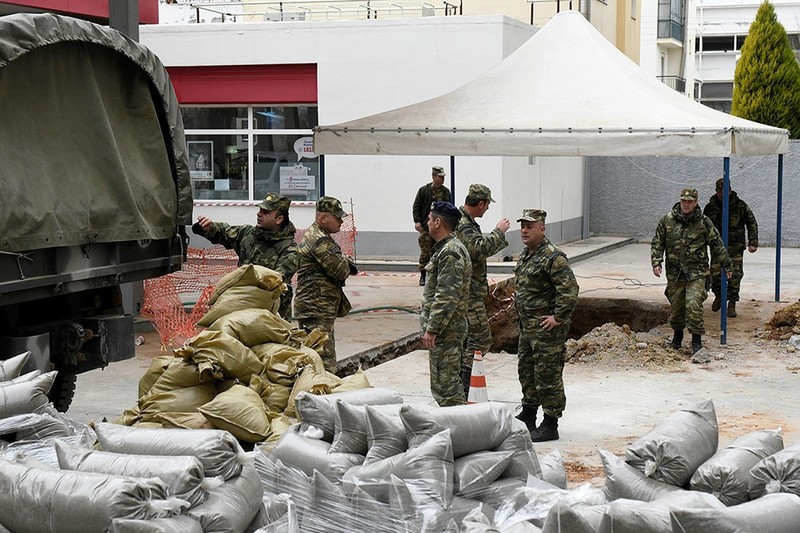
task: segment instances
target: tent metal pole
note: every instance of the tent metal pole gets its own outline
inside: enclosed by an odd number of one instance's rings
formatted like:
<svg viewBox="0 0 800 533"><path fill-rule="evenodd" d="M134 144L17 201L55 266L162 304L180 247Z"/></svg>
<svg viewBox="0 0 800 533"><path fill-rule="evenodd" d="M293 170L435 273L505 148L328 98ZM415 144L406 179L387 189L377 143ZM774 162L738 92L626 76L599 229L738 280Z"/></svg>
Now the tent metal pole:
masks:
<svg viewBox="0 0 800 533"><path fill-rule="evenodd" d="M775 302L780 302L780 283L781 261L781 248L782 226L782 204L783 182L783 154L778 154L778 171L777 194L777 209L776 232L776 261L775 284Z"/></svg>
<svg viewBox="0 0 800 533"><path fill-rule="evenodd" d="M729 219L730 169L730 157L725 157L723 164L723 188L722 211L722 235L723 245L728 248ZM720 296L722 304L720 310L720 345L727 345L727 288L728 282L725 269L720 268L720 275L721 282L720 289Z"/></svg>
<svg viewBox="0 0 800 533"><path fill-rule="evenodd" d="M456 184L455 177L456 179L455 160L455 156L450 155L450 188L452 197L451 198L451 203L456 206L456 192L455 188Z"/></svg>

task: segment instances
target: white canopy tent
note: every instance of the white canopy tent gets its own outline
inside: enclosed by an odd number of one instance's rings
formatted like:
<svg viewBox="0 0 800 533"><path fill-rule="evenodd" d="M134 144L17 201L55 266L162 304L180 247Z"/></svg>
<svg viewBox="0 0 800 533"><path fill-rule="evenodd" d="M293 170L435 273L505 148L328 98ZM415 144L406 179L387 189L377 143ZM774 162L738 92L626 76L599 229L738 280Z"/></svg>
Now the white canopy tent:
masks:
<svg viewBox="0 0 800 533"><path fill-rule="evenodd" d="M567 11L558 15L500 64L456 90L433 99L340 124L314 128L314 152L318 154L494 156L675 156L724 157L723 239L727 243L729 167L730 155L754 156L779 154L776 278L776 302L779 298L782 170L782 154L788 150L788 131L735 117L704 106L671 89L640 68L602 36L579 12ZM726 313L721 313L722 344L726 341ZM728 280L722 275L722 291L724 296Z"/></svg>

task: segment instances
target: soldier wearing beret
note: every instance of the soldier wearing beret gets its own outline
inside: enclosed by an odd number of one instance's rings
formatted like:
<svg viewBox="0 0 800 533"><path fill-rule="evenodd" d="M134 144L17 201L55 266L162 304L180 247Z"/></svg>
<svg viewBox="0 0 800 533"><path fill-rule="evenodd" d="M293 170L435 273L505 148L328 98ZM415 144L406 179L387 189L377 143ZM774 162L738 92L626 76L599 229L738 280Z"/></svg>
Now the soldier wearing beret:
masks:
<svg viewBox="0 0 800 533"><path fill-rule="evenodd" d="M727 249L732 261L732 274L727 285L727 317L736 317L736 303L739 299L740 286L743 275L743 256L745 248L749 253L755 253L758 247L758 225L755 217L748 204L741 199L734 190L729 190L729 205L728 244ZM704 215L711 219L718 232L722 233L722 220L723 178L716 180L716 193L712 196L704 209ZM716 295L712 307L712 311L717 312L721 307L721 292L720 265L712 257L711 268L712 291Z"/></svg>
<svg viewBox="0 0 800 533"><path fill-rule="evenodd" d="M427 230L428 216L432 203L436 201L452 202L451 193L449 189L443 185L445 177L444 169L440 166L432 166L432 182L421 187L417 193L413 205L412 212L415 228L418 233L418 242L420 250L419 263L420 276L419 285L424 287L426 278L426 272L425 268L431 256L433 241Z"/></svg>
<svg viewBox="0 0 800 533"><path fill-rule="evenodd" d="M327 372L336 373L336 361L334 327L335 318L347 315L350 310L350 303L343 291L346 279L351 275L358 272L352 259L344 255L337 244L330 235L339 232L346 214L339 199L325 196L317 200L315 220L305 233L299 245L300 260L295 301L295 315L301 327L309 332L317 327L328 334L328 339L321 354Z"/></svg>
<svg viewBox="0 0 800 533"><path fill-rule="evenodd" d="M651 245L651 262L655 277L661 277L662 265L666 256L666 269L667 287L665 292L671 307L669 322L674 332L671 345L676 351L681 348L685 327L692 335L692 353L698 352L702 347L702 336L704 332L703 303L707 297L710 284L709 259L708 251L710 247L712 258L726 270L726 276L730 278L731 261L718 232L709 218L703 215L698 205L698 191L692 188L686 188L681 191L680 201L673 206L672 211L663 217L658 224Z"/></svg>
<svg viewBox="0 0 800 533"><path fill-rule="evenodd" d="M429 351L430 384L432 394L439 406L464 405L466 400L460 376L461 357L467 330L467 306L472 268L468 252L454 232L461 213L452 203L436 201L431 205L427 223L431 237L435 240L430 261L426 266L426 282L423 294L421 321L423 347Z"/></svg>
<svg viewBox="0 0 800 533"><path fill-rule="evenodd" d="M282 294L279 311L280 315L286 319L291 318L292 290L291 281L299 266L299 254L295 239L296 228L289 219L290 199L270 192L258 206L259 210L256 216L256 226L246 225L231 226L225 223L213 222L207 217L201 215L192 227L193 232L204 237L214 244L222 244L225 248L234 250L239 258L238 266L245 264L255 264L277 271L282 275L287 291Z"/></svg>
<svg viewBox="0 0 800 533"><path fill-rule="evenodd" d="M485 354L491 346L492 336L485 305L485 298L488 292L486 268L486 259L508 246L505 235L510 226L510 221L503 217L489 235L484 236L476 219L483 217L493 201L489 187L481 184L471 184L464 205L460 209L460 220L456 230L456 234L469 253L472 265L472 275L469 294L468 311L468 331L461 363L461 377L467 398L475 350Z"/></svg>
<svg viewBox="0 0 800 533"><path fill-rule="evenodd" d="M559 439L558 420L562 415L566 405L563 377L565 345L572 315L576 305L579 289L576 279L565 254L545 237L546 211L535 209L526 209L517 221L521 223L521 239L525 247L515 267L515 303L519 321L520 333L518 348L518 372L522 390L522 412L516 417L526 423L534 443ZM544 410L543 422L537 428L536 421L539 406Z"/></svg>

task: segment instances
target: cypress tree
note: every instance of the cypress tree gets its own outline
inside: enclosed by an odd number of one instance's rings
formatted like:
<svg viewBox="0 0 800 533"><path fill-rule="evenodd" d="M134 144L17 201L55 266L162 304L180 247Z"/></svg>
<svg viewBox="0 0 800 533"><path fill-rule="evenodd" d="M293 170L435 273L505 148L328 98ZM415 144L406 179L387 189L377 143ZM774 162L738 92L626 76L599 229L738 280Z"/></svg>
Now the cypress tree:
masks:
<svg viewBox="0 0 800 533"><path fill-rule="evenodd" d="M760 7L746 37L735 72L732 108L733 115L765 124L790 130L790 138L800 138L800 66L792 50L784 27L778 22L773 5L766 0Z"/></svg>

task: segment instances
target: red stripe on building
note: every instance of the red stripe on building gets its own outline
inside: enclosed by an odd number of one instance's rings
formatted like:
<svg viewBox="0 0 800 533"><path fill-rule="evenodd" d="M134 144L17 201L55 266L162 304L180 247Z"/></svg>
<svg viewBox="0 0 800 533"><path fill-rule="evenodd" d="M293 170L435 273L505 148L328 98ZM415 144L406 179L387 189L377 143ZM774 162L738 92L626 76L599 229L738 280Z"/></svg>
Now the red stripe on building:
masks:
<svg viewBox="0 0 800 533"><path fill-rule="evenodd" d="M70 15L100 19L107 24L109 16L109 0L4 0L2 4L42 10L59 14ZM143 24L158 24L158 0L139 0L139 21Z"/></svg>
<svg viewBox="0 0 800 533"><path fill-rule="evenodd" d="M180 103L185 105L192 104L228 104L232 103L245 104L317 104L317 66L313 64L284 64L280 65L201 66L187 67L167 67L173 85Z"/></svg>

